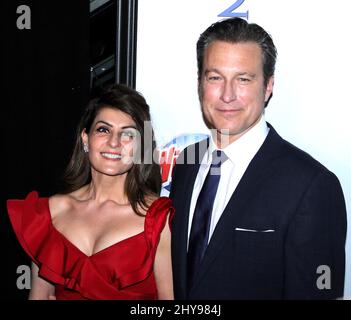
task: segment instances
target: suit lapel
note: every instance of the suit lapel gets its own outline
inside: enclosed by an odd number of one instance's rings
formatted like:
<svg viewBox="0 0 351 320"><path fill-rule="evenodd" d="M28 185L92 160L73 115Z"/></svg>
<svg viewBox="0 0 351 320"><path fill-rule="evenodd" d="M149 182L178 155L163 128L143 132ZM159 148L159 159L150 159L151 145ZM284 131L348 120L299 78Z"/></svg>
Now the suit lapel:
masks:
<svg viewBox="0 0 351 320"><path fill-rule="evenodd" d="M233 231L232 229L245 211L244 209L248 199L250 197L257 187L264 183L266 177L271 174L272 167L272 163L281 153L284 140L279 136L273 128L269 124L270 131L265 141L250 163L231 198L228 203L222 215L217 224L206 251L198 276L195 280L193 289L205 274L207 269L214 260L217 254L220 252L223 245Z"/></svg>

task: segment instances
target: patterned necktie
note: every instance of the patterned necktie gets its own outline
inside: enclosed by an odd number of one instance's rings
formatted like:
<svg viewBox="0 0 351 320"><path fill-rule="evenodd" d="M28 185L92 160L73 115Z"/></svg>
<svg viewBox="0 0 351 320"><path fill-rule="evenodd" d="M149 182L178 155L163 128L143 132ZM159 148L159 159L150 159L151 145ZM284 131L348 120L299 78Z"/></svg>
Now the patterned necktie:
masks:
<svg viewBox="0 0 351 320"><path fill-rule="evenodd" d="M208 244L210 224L213 206L220 178L220 165L228 159L224 152L216 149L212 154L212 162L210 168L198 197L193 217L189 241L187 261L188 285L188 289L190 289L193 283L194 276L198 270Z"/></svg>

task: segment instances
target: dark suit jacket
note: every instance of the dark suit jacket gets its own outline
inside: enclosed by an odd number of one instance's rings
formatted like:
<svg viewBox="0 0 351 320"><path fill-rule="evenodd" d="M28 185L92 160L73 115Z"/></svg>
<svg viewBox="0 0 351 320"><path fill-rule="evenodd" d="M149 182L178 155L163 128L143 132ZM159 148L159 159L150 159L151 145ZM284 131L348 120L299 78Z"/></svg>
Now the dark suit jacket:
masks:
<svg viewBox="0 0 351 320"><path fill-rule="evenodd" d="M175 206L175 214L172 224L172 251L175 299L329 299L343 296L345 263L346 213L345 202L340 184L336 176L306 153L281 138L270 125L270 131L265 141L249 165L225 209L214 231L193 286L188 291L186 274L187 264L187 240L189 208L194 183L208 140L186 148L179 157L174 171L170 196ZM252 230L257 232L235 230L238 228ZM193 164L187 164L191 158Z"/></svg>

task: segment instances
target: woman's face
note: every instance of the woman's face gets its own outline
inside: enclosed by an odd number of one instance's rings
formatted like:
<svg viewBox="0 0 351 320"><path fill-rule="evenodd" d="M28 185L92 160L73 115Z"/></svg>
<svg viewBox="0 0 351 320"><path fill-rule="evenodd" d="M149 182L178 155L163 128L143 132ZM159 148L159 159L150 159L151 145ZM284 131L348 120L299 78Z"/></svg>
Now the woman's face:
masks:
<svg viewBox="0 0 351 320"><path fill-rule="evenodd" d="M127 114L117 109L110 107L103 107L98 113L91 127L89 135L83 130L82 135L83 143L87 145L89 150L89 159L92 170L105 175L114 176L126 174L130 170L133 165L133 156L138 144L137 142L140 135L132 118Z"/></svg>

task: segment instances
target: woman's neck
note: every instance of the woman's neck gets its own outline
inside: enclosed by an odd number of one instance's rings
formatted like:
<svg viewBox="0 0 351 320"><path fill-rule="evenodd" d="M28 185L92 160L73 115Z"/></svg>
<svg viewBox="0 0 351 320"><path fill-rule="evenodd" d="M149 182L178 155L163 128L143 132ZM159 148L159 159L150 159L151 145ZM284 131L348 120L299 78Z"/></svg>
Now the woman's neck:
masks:
<svg viewBox="0 0 351 320"><path fill-rule="evenodd" d="M102 203L110 199L120 205L128 205L129 203L127 195L125 193L125 187L126 175L122 176L102 176L104 177L93 175L90 183L83 192L85 198L92 200L95 202Z"/></svg>

